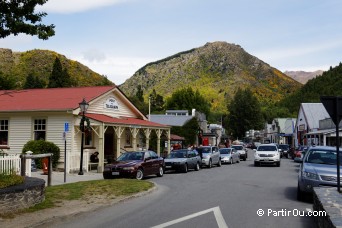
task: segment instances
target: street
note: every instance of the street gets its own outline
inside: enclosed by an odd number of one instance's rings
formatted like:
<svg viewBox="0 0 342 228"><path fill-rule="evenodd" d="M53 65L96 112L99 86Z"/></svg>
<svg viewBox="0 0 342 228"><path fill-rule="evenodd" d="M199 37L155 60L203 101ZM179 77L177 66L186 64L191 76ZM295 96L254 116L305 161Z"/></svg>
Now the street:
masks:
<svg viewBox="0 0 342 228"><path fill-rule="evenodd" d="M135 227L154 227L158 228L165 227L179 228L186 227L206 228L245 227L315 227L314 218L309 216L308 211L312 209L312 202L300 202L296 200L297 178L299 163L295 163L289 159L283 158L280 167L268 166L254 167L253 158L253 151L249 150L247 160L233 165L222 165L222 167L204 168L199 171L190 171L186 173L178 173L168 172L162 178L153 177L146 179L157 184L157 190L147 195L122 202L111 207L105 208L86 214L81 214L53 224L48 227L83 227L116 227L120 228Z"/></svg>

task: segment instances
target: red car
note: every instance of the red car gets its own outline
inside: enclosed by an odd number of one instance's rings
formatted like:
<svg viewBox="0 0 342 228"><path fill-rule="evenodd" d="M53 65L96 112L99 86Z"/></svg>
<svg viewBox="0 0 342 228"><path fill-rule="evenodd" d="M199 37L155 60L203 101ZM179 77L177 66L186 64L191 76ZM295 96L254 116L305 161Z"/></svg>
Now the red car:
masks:
<svg viewBox="0 0 342 228"><path fill-rule="evenodd" d="M110 164L107 164L104 168L103 175L104 179L110 179L118 177L126 177L135 178L139 180L143 179L145 176L152 175L156 175L159 177L163 176L164 172L164 159L160 157L153 151L137 151L135 152L129 152L125 153L118 157L118 159Z"/></svg>

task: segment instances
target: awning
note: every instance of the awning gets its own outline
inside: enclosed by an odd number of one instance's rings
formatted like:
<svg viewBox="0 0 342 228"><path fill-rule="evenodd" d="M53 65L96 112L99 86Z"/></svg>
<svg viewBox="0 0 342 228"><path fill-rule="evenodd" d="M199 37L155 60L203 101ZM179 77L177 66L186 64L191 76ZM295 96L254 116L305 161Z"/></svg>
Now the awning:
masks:
<svg viewBox="0 0 342 228"><path fill-rule="evenodd" d="M102 114L99 114L87 113L85 116L91 119L108 124L112 124L129 125L139 126L146 127L168 128L170 128L170 126L157 123L146 120L145 120L134 118L127 117L117 118Z"/></svg>

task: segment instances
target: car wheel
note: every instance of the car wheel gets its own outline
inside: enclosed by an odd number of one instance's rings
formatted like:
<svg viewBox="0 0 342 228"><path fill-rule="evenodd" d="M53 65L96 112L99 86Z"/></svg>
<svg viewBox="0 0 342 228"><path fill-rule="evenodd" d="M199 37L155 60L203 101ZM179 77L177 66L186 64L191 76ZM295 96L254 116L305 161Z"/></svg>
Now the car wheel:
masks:
<svg viewBox="0 0 342 228"><path fill-rule="evenodd" d="M235 162L240 163L240 158L237 158L239 159Z"/></svg>
<svg viewBox="0 0 342 228"><path fill-rule="evenodd" d="M243 161L246 161L246 156L244 156Z"/></svg>
<svg viewBox="0 0 342 228"><path fill-rule="evenodd" d="M280 168L280 162L279 162L276 164L278 168L279 166Z"/></svg>
<svg viewBox="0 0 342 228"><path fill-rule="evenodd" d="M188 171L188 165L186 164L184 164L183 171L185 173L189 172Z"/></svg>
<svg viewBox="0 0 342 228"><path fill-rule="evenodd" d="M137 170L136 179L141 180L144 178L144 174L142 169L139 169Z"/></svg>
<svg viewBox="0 0 342 228"><path fill-rule="evenodd" d="M209 161L208 168L212 168L212 160L210 159Z"/></svg>
<svg viewBox="0 0 342 228"><path fill-rule="evenodd" d="M297 200L299 201L303 201L304 199L304 192L300 190L299 184L298 183L297 190Z"/></svg>
<svg viewBox="0 0 342 228"><path fill-rule="evenodd" d="M162 166L159 167L159 172L157 174L158 177L162 177L164 173L164 170Z"/></svg>
<svg viewBox="0 0 342 228"><path fill-rule="evenodd" d="M260 164L259 163L255 161L254 164L254 166L259 166Z"/></svg>
<svg viewBox="0 0 342 228"><path fill-rule="evenodd" d="M200 170L200 164L198 163L196 163L195 170L198 171Z"/></svg>
<svg viewBox="0 0 342 228"><path fill-rule="evenodd" d="M219 167L221 167L222 164L220 158L217 165Z"/></svg>

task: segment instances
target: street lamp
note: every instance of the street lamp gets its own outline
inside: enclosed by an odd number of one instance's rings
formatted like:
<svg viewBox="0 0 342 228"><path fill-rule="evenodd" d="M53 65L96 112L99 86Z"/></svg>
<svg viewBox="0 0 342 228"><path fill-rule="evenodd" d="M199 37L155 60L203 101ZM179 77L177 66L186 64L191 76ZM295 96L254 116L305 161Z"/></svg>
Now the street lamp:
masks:
<svg viewBox="0 0 342 228"><path fill-rule="evenodd" d="M84 136L84 132L85 130L84 125L84 121L86 121L87 119L85 116L85 114L89 106L89 105L86 101L84 97L83 100L79 105L80 109L82 113L82 118L80 123L81 137L81 148L80 165L80 169L78 175L83 175L83 152ZM88 121L87 122L88 125ZM90 126L86 126L88 127Z"/></svg>

